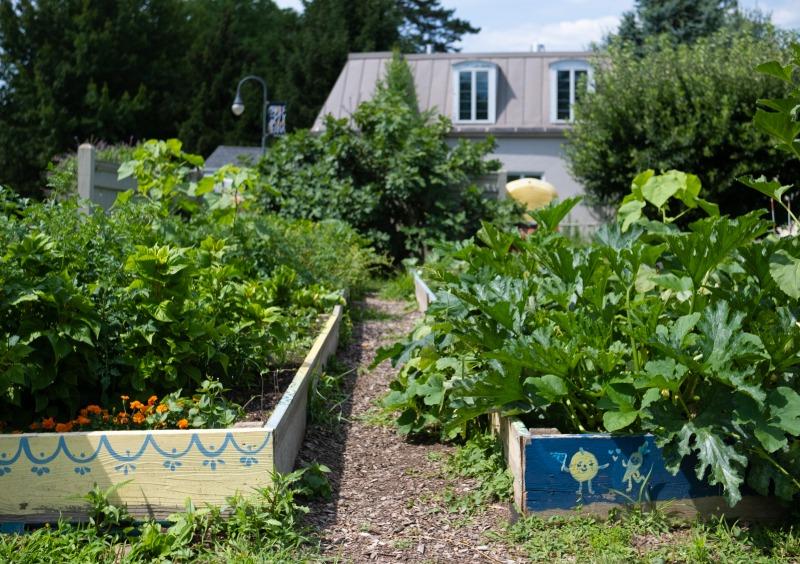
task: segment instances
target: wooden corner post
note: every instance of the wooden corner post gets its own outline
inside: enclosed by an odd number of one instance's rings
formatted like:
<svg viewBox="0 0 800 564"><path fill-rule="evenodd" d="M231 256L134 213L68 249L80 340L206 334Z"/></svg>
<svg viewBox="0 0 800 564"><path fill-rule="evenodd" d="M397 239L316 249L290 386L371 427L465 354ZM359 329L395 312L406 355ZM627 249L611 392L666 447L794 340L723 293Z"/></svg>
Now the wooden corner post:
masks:
<svg viewBox="0 0 800 564"><path fill-rule="evenodd" d="M83 200L93 201L94 182L96 159L96 151L93 145L86 143L80 145L78 150L77 165L77 180L79 197Z"/></svg>

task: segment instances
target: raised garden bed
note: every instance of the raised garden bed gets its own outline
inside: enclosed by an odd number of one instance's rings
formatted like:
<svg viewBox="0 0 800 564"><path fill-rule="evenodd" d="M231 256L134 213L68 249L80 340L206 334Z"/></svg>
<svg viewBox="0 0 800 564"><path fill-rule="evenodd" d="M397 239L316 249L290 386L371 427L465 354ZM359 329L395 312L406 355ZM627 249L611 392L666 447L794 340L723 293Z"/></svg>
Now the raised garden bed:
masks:
<svg viewBox="0 0 800 564"><path fill-rule="evenodd" d="M291 472L305 432L309 386L320 369L337 348L343 308L337 305L266 423L244 422L227 429L116 431L79 432L63 434L24 433L0 435L0 523L38 523L55 521L62 517L76 519L85 518L85 504L81 499L95 484L104 489L127 481L111 498L115 503L125 504L135 517L162 519L184 508L187 497L198 507L207 504L222 505L229 496L269 485L271 472Z"/></svg>
<svg viewBox="0 0 800 564"><path fill-rule="evenodd" d="M503 417L495 413L492 417L492 427L501 439L508 468L513 477L514 501L519 511L543 516L581 513L607 516L610 511L633 505L647 507L660 506L672 514L684 517L700 517L722 516L768 521L780 519L786 512L778 500L747 494L732 508L726 503L721 486L712 486L697 478L691 463L686 460L675 476L666 469L664 459L651 434L613 435L606 433L562 434L556 429L528 428L520 419ZM436 297L419 275L414 272L415 290L419 310L424 312Z"/></svg>

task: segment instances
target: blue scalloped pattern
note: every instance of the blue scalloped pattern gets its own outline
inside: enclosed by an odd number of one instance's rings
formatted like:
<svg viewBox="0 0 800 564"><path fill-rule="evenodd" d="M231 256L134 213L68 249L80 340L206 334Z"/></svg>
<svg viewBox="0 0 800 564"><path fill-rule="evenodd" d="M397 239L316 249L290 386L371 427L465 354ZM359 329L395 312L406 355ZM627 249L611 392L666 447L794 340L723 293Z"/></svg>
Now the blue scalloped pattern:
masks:
<svg viewBox="0 0 800 564"><path fill-rule="evenodd" d="M240 445L229 431L224 437L222 444L217 449L212 445L204 445L197 433L193 433L186 448L180 451L176 449L165 450L161 448L152 434L147 434L137 452L132 453L129 449L122 453L115 450L106 436L102 436L95 451L87 455L83 452L76 454L70 451L64 436L59 436L55 450L49 454L42 452L36 454L32 451L28 436L20 438L16 452L11 456L6 452L0 453L0 478L11 472L10 466L22 460L31 463L31 472L40 477L49 473L48 465L62 455L77 465L74 471L80 475L86 475L91 471L87 464L95 460L102 452L106 452L116 461L120 463L113 468L126 475L135 471L136 463L150 448L164 458L163 466L171 471L176 471L184 464L179 461L194 449L204 457L203 466L211 471L215 471L226 463L220 457L227 453L238 453L241 466L249 467L258 463L256 456L266 448L272 433L268 433L260 445Z"/></svg>

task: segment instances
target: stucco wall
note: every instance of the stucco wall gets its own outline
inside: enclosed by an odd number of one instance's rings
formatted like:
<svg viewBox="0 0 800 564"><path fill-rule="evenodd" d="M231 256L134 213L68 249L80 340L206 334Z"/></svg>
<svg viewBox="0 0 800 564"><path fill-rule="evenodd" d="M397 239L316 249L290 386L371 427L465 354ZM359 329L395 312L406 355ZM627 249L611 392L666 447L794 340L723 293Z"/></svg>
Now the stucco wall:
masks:
<svg viewBox="0 0 800 564"><path fill-rule="evenodd" d="M501 171L507 174L536 173L541 174L543 179L552 184L556 189L561 199L585 194L583 188L569 173L563 153L563 146L567 141L562 138L546 138L496 137L496 148L492 156L502 162ZM581 225L583 231L601 222L589 207L581 204L575 207L564 223ZM501 190L501 196L506 195Z"/></svg>

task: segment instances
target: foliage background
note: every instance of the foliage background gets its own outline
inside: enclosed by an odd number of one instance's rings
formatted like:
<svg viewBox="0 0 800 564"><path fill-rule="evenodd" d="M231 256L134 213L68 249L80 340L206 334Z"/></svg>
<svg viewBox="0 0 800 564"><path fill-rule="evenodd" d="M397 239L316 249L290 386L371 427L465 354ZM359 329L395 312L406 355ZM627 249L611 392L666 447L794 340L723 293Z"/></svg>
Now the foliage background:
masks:
<svg viewBox="0 0 800 564"><path fill-rule="evenodd" d="M739 213L768 205L765 198L736 182L738 176L758 171L771 178L781 173L786 178L796 177L800 171L800 163L785 161L765 135L752 126L753 107L758 99L782 97L787 87L776 78L756 74L753 70L760 62L784 57L787 37L776 31L753 24L737 30L727 28L689 44L677 43L668 35L650 38L644 54L632 43L613 43L595 60L594 91L580 100L576 111L577 120L566 151L572 172L594 201L604 204L616 204L627 193L631 179L637 172L650 168L666 171L671 169L688 170L697 174L706 188L707 198L719 204L724 213Z"/></svg>
<svg viewBox="0 0 800 564"><path fill-rule="evenodd" d="M86 140L134 143L144 139L180 137L190 151L207 156L218 144L260 144L260 111L248 111L236 119L229 109L238 80L249 73L266 78L270 99L288 102L289 128L310 126L351 51L389 50L397 44L407 51L422 51L429 42L438 50L449 50L462 34L477 31L440 5L438 0L313 0L304 3L304 12L278 8L272 0L241 2L234 0L133 0L86 2L79 0L0 1L0 184L29 195L40 195L42 174L52 156L73 151ZM261 91L251 84L242 89L246 107L260 109Z"/></svg>

